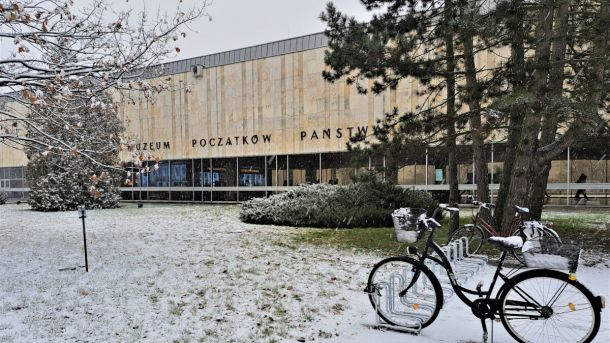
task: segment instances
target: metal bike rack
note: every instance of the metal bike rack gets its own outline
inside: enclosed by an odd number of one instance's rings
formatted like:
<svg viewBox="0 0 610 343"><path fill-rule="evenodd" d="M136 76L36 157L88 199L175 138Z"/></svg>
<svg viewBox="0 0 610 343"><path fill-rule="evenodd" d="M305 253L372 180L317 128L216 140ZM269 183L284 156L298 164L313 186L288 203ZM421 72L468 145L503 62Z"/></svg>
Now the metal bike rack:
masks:
<svg viewBox="0 0 610 343"><path fill-rule="evenodd" d="M421 331L422 327L421 328L422 320L416 317L411 317L414 321L414 327L392 325L384 322L380 317L377 309L379 308L379 296L374 295L374 300L375 298L374 305L376 321L376 325L375 325L377 329L388 329L394 331L409 333L419 335Z"/></svg>
<svg viewBox="0 0 610 343"><path fill-rule="evenodd" d="M376 329L386 329L418 335L422 329L422 325L428 310L433 310L430 305L426 305L426 298L433 296L424 292L432 288L427 278L420 278L408 291L415 297L411 299L407 297L400 297L396 294L408 286L407 280L411 280L410 276L411 270L404 269L390 274L385 282L375 284L373 289L368 290L374 299L373 303L376 317ZM470 278L477 274L487 262L487 256L469 254L468 248L468 237L462 237L442 247L453 269L456 278L460 284L467 282ZM446 274L445 269L428 258L424 263L437 277L441 284L444 303L455 293ZM384 322L379 315L380 308L395 317L402 319L408 323L404 325L392 325ZM382 294L385 301L380 300ZM419 301L414 302L414 298Z"/></svg>
<svg viewBox="0 0 610 343"><path fill-rule="evenodd" d="M468 237L461 237L456 240L449 243L441 248L447 257L454 271L454 274L459 284L465 283L471 278L478 273L487 262L487 256L470 254L468 250ZM427 259L426 264L438 278L441 283L445 300L451 297L454 293L444 268L433 262Z"/></svg>

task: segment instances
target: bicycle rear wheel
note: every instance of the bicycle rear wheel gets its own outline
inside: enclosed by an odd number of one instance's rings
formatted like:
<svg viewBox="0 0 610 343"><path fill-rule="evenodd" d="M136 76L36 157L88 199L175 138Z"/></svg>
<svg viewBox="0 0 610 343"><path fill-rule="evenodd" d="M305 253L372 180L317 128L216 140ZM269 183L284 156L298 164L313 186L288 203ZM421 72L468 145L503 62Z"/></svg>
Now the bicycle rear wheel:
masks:
<svg viewBox="0 0 610 343"><path fill-rule="evenodd" d="M462 237L466 237L468 240L468 254L470 255L477 254L482 245L484 238L484 234L483 229L478 226L463 226L454 231L450 236L447 243L460 239Z"/></svg>
<svg viewBox="0 0 610 343"><path fill-rule="evenodd" d="M566 342L590 342L597 334L600 324L600 309L593 294L584 286L575 280L570 280L569 275L555 270L537 269L521 273L507 281L506 287L498 297L499 315L504 326L512 337L519 342L551 342L555 343Z"/></svg>
<svg viewBox="0 0 610 343"><path fill-rule="evenodd" d="M443 303L442 289L436 276L424 265L418 261L408 257L392 257L379 262L372 270L368 279L367 289L371 303L381 318L389 324L406 327L418 327L420 322L423 329L435 320ZM408 288L405 295L401 297L399 293Z"/></svg>

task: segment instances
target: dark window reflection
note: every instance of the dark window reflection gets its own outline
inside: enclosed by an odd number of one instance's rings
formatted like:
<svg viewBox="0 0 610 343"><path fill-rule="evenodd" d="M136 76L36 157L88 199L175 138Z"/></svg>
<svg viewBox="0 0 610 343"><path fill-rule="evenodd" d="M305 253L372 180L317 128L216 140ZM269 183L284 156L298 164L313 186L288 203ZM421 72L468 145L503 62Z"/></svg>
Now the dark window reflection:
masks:
<svg viewBox="0 0 610 343"><path fill-rule="evenodd" d="M169 200L169 192L148 192L148 199L146 200Z"/></svg>
<svg viewBox="0 0 610 343"><path fill-rule="evenodd" d="M170 161L171 171L170 175L171 177L171 185L177 187L189 187L193 185L192 179L193 175L192 160L184 160L180 161Z"/></svg>
<svg viewBox="0 0 610 343"><path fill-rule="evenodd" d="M253 198L261 198L265 197L265 192L246 192L240 191L239 194L239 201L245 201L249 200Z"/></svg>
<svg viewBox="0 0 610 343"><path fill-rule="evenodd" d="M305 155L293 155L289 156L290 178L290 184L293 185L307 184L320 183L320 176L319 172L320 168L320 158L319 154L307 154Z"/></svg>
<svg viewBox="0 0 610 343"><path fill-rule="evenodd" d="M288 169L288 157L285 155L277 155L275 160L277 168L272 175L273 181L274 186L289 186Z"/></svg>
<svg viewBox="0 0 610 343"><path fill-rule="evenodd" d="M155 166L155 162L150 162L148 167L150 171L147 173L148 179L148 186L153 187L169 187L169 173L170 171L168 162L164 161L158 163L158 170Z"/></svg>
<svg viewBox="0 0 610 343"><path fill-rule="evenodd" d="M344 185L350 183L355 175L355 170L358 168L368 170L368 158L356 160L348 153L328 153L326 154L322 154L322 181L323 183Z"/></svg>
<svg viewBox="0 0 610 343"><path fill-rule="evenodd" d="M245 158L239 158L239 185L247 187L254 186L266 186L265 163L265 157L247 157Z"/></svg>
<svg viewBox="0 0 610 343"><path fill-rule="evenodd" d="M223 158L219 159L212 159L212 165L211 180L214 187L223 187L236 186L237 180L237 171L236 158Z"/></svg>
<svg viewBox="0 0 610 343"><path fill-rule="evenodd" d="M192 201L193 199L193 192L185 191L177 191L179 192L174 191L170 193L171 197L171 200L174 201Z"/></svg>
<svg viewBox="0 0 610 343"><path fill-rule="evenodd" d="M213 177L210 165L210 159L198 159L194 160L194 187L210 187L212 184ZM216 175L216 179L218 179L218 175Z"/></svg>
<svg viewBox="0 0 610 343"><path fill-rule="evenodd" d="M237 201L237 192L227 191L216 191L212 192L212 201Z"/></svg>

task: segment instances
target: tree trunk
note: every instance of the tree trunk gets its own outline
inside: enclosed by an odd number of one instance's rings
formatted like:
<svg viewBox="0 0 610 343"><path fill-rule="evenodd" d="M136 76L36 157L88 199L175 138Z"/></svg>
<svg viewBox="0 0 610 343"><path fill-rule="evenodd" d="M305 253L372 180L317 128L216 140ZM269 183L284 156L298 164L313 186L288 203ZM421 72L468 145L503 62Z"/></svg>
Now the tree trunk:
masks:
<svg viewBox="0 0 610 343"><path fill-rule="evenodd" d="M469 107L471 134L473 141L473 151L475 174L475 181L477 185L477 196L479 201L488 202L489 198L488 170L484 152L484 141L487 135L482 128L481 122L480 91L477 81L477 73L474 58L474 54L473 41L474 37L473 16L476 10L470 7L477 2L467 1L460 2L460 14L463 27L460 33L463 42L466 83L466 101Z"/></svg>
<svg viewBox="0 0 610 343"><path fill-rule="evenodd" d="M543 108L543 100L546 95L547 82L549 71L550 46L551 42L554 10L554 0L546 0L540 10L537 22L536 37L541 37L535 49L535 67L532 84L530 91L536 94L537 99L531 107L525 109L521 135L516 152L510 183L509 191L504 209L501 225L502 230L509 230L514 217L513 205L522 206L527 203L527 199L530 189L530 181L532 177L532 166L536 164L535 154L538 147L538 136L541 125L541 112Z"/></svg>
<svg viewBox="0 0 610 343"><path fill-rule="evenodd" d="M445 29L445 35L446 59L447 77L446 75L447 89L446 93L447 99L447 123L447 132L446 145L448 153L447 177L449 185L450 193L449 197L450 203L455 204L459 203L460 198L458 186L457 174L456 143L455 120L456 111L455 106L455 90L456 84L454 72L455 68L454 43L453 31L449 29ZM453 4L452 0L445 0L445 22L448 23L451 21L453 12ZM450 230L453 231L459 227L459 216L451 216Z"/></svg>
<svg viewBox="0 0 610 343"><path fill-rule="evenodd" d="M551 63L549 75L549 90L550 98L559 100L562 96L563 90L565 59L565 55L567 44L568 21L569 17L569 6L568 2L561 2L556 12L557 19L555 25L554 39L551 58ZM529 206L532 219L540 220L541 216L546 194L549 173L551 168L551 160L541 164L540 170L533 170L533 176L529 202ZM554 142L559 120L558 113L559 108L553 107L544 111L545 116L543 121L540 145L544 146Z"/></svg>
<svg viewBox="0 0 610 343"><path fill-rule="evenodd" d="M522 109L518 108L510 111L509 116L509 124L507 142L504 155L503 173L503 177L501 181L494 213L494 219L496 223L503 224L503 220L507 201L511 184L511 179L516 151L517 142L519 142L522 124ZM514 91L521 90L524 88L525 80L525 63L524 46L525 34L523 24L525 16L525 12L523 8L523 0L512 0L511 5L511 12L507 21L507 25L512 32L511 50L512 72L510 76L510 82ZM509 213L513 213L512 209L508 209Z"/></svg>

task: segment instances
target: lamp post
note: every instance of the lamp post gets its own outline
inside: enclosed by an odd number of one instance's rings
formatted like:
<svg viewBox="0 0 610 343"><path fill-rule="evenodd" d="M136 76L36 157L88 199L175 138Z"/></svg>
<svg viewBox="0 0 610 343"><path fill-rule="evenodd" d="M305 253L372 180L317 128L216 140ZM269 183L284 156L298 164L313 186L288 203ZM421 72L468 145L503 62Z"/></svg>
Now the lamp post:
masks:
<svg viewBox="0 0 610 343"><path fill-rule="evenodd" d="M84 245L85 263L86 272L88 272L88 263L87 252L86 233L85 226L86 210L86 206L81 204L78 208L79 216L82 220L83 234Z"/></svg>

